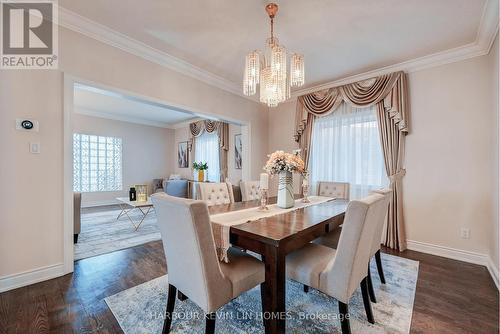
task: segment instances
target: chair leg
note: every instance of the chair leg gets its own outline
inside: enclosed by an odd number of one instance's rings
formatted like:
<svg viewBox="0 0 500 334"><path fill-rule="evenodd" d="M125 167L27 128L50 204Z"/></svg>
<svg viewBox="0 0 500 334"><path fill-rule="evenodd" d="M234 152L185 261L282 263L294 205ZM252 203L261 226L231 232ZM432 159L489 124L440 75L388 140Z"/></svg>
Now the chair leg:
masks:
<svg viewBox="0 0 500 334"><path fill-rule="evenodd" d="M381 283L386 284L386 282L384 274L382 265L381 258L380 250L378 250L375 254L376 263Z"/></svg>
<svg viewBox="0 0 500 334"><path fill-rule="evenodd" d="M180 301L184 301L188 299L189 298L185 295L179 290L177 292L177 297Z"/></svg>
<svg viewBox="0 0 500 334"><path fill-rule="evenodd" d="M339 305L339 312L340 320L341 324L342 334L349 334L351 333L349 319L348 305L339 301L338 303Z"/></svg>
<svg viewBox="0 0 500 334"><path fill-rule="evenodd" d="M310 292L309 291L309 286L305 285L303 285L303 291L306 293Z"/></svg>
<svg viewBox="0 0 500 334"><path fill-rule="evenodd" d="M361 288L364 306L368 321L372 324L374 324L375 323L372 311L368 290L367 278L365 277L361 282Z"/></svg>
<svg viewBox="0 0 500 334"><path fill-rule="evenodd" d="M216 314L214 311L213 313L207 314L205 315L206 321L206 323L205 334L214 334L215 332L215 328Z"/></svg>
<svg viewBox="0 0 500 334"><path fill-rule="evenodd" d="M376 303L377 302L373 286L371 276L370 265L368 265L368 274L366 278L367 282L368 292L369 292L370 300L374 303Z"/></svg>
<svg viewBox="0 0 500 334"><path fill-rule="evenodd" d="M170 332L170 330L172 319L172 313L174 309L175 303L175 298L177 290L175 286L169 284L168 294L167 301L167 306L164 321L163 327L162 334L166 334Z"/></svg>

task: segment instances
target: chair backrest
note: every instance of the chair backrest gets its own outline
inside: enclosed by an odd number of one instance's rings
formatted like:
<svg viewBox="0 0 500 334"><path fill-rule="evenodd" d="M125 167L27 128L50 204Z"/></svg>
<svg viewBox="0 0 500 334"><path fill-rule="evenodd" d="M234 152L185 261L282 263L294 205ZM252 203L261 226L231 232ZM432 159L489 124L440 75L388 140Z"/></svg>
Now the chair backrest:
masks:
<svg viewBox="0 0 500 334"><path fill-rule="evenodd" d="M257 200L260 198L260 182L258 181L242 181L241 180L240 185L242 196L242 201L246 201Z"/></svg>
<svg viewBox="0 0 500 334"><path fill-rule="evenodd" d="M382 189L374 190L373 193L377 193L383 195L385 198L385 209L386 213L383 220L379 221L379 225L376 228L374 235L373 243L372 245L371 256L373 256L376 252L380 250L380 246L382 241L382 236L384 231L384 227L387 220L388 211L393 192L391 188L386 188Z"/></svg>
<svg viewBox="0 0 500 334"><path fill-rule="evenodd" d="M213 183L204 182L198 184L199 190L199 199L200 199L206 202L208 206L226 204L234 203L233 191L232 190L232 186L229 182Z"/></svg>
<svg viewBox="0 0 500 334"><path fill-rule="evenodd" d="M157 222L161 234L168 270L168 282L178 288L182 293L186 295L206 312L211 312L224 304L231 299L231 282L222 274L216 252L207 204L203 201L191 200L170 196L164 193L158 193L150 196L157 215Z"/></svg>
<svg viewBox="0 0 500 334"><path fill-rule="evenodd" d="M343 182L330 182L320 181L318 184L318 196L334 197L340 199L345 199L349 200L350 194L350 184Z"/></svg>
<svg viewBox="0 0 500 334"><path fill-rule="evenodd" d="M348 205L335 257L330 262L320 276L320 289L338 300L342 302L347 303L352 294L367 275L367 271L374 233L379 220L383 220L385 216L384 196L379 194L371 194L363 199L351 201Z"/></svg>

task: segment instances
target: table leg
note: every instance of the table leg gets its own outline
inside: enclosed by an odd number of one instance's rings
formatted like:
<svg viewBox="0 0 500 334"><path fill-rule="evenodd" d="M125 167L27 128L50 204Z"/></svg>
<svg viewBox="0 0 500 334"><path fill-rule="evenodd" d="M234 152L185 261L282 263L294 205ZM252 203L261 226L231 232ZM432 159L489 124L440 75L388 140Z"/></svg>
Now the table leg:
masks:
<svg viewBox="0 0 500 334"><path fill-rule="evenodd" d="M120 206L121 211L117 217L116 220L117 220L123 215L126 213L126 207L125 207L121 204L119 204Z"/></svg>
<svg viewBox="0 0 500 334"><path fill-rule="evenodd" d="M136 227L134 224L135 228L135 230L136 232L141 225L150 211L151 209L151 207L148 207L147 211L145 212L141 209L143 208L139 208L141 212L143 215L143 216L138 225Z"/></svg>
<svg viewBox="0 0 500 334"><path fill-rule="evenodd" d="M285 333L286 318L285 299L286 287L285 256L278 247L268 246L263 257L265 265L265 283L261 285L261 294L264 312L263 316L265 327L265 333Z"/></svg>

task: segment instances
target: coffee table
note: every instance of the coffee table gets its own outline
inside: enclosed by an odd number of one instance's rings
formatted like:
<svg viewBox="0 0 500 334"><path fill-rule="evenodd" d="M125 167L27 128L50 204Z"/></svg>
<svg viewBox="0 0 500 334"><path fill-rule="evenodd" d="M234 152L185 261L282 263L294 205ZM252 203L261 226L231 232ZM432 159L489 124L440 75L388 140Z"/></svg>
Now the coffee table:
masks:
<svg viewBox="0 0 500 334"><path fill-rule="evenodd" d="M126 197L119 197L115 199L119 202L119 204L121 209L120 213L116 219L117 220L124 215L126 215L131 223L134 227L135 231L137 231L143 222L146 217L153 207L152 201L148 197L147 201L131 201ZM136 222L130 217L129 212L135 210L138 209L142 213L142 217L138 223Z"/></svg>

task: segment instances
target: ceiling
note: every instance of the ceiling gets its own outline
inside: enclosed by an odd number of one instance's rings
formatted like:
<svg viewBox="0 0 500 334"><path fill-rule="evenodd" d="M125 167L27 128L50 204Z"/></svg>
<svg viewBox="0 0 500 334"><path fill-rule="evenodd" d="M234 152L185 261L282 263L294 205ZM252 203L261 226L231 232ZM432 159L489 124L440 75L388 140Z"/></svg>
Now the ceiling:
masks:
<svg viewBox="0 0 500 334"><path fill-rule="evenodd" d="M280 8L275 21L275 32L281 43L290 50L305 54L306 64L306 87L316 86L323 83L470 44L476 40L486 0L309 0L305 1L283 0L278 2ZM255 49L261 49L269 33L269 23L264 8L267 1L257 0L234 1L212 0L199 1L191 0L119 0L91 1L59 0L60 6L145 44L241 86L245 53Z"/></svg>
<svg viewBox="0 0 500 334"><path fill-rule="evenodd" d="M153 102L143 100L133 97L114 92L85 85L77 84L74 91L74 100L75 112L92 116L130 122L161 127L173 128L180 123L191 121L199 118L195 115L170 108L169 108Z"/></svg>

